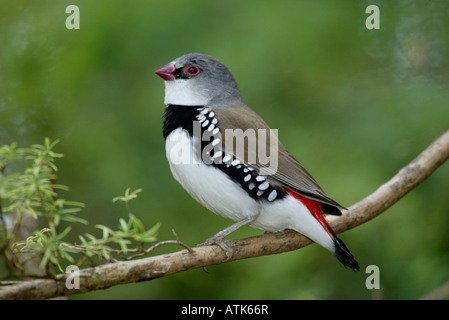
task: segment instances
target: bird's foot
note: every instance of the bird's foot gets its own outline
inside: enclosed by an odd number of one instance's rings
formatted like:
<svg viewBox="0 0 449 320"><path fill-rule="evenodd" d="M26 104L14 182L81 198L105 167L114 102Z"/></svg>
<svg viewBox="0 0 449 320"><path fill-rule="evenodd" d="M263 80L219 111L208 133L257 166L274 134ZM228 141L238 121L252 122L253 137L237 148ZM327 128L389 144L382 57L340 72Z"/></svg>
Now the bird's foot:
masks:
<svg viewBox="0 0 449 320"><path fill-rule="evenodd" d="M225 237L239 228L244 225L250 224L252 222L260 215L260 211L256 214L248 217L242 220L219 232L211 238L207 239L204 243L197 245L200 246L216 244L226 252L227 258L223 261L225 262L229 261L233 255L233 251L224 241Z"/></svg>
<svg viewBox="0 0 449 320"><path fill-rule="evenodd" d="M223 237L215 236L213 237L208 239L203 243L198 244L197 247L202 246L210 245L214 245L214 244L218 246L224 251L226 252L227 258L222 262L226 262L228 261L232 258L233 254L233 252L232 248L225 243Z"/></svg>

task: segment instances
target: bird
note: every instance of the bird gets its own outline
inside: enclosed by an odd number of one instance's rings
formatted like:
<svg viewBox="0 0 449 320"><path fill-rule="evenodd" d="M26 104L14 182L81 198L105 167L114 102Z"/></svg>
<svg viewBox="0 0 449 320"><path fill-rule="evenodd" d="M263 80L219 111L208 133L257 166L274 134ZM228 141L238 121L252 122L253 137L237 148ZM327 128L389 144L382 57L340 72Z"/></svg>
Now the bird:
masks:
<svg viewBox="0 0 449 320"><path fill-rule="evenodd" d="M190 53L177 58L154 72L164 80L165 86L164 102L166 106L163 117L163 135L165 139L165 150L172 175L192 197L209 210L236 222L199 245L217 245L226 251L227 259L232 257L234 251L225 243L224 238L241 227L246 225L269 232L275 232L290 229L302 234L333 253L340 262L354 271L360 270L358 263L342 240L338 238L326 220L324 214L339 215L344 207L328 196L309 173L287 150L263 119L245 103L235 79L231 72L223 63L209 55L197 53ZM270 151L271 164L263 154L262 149Z"/></svg>

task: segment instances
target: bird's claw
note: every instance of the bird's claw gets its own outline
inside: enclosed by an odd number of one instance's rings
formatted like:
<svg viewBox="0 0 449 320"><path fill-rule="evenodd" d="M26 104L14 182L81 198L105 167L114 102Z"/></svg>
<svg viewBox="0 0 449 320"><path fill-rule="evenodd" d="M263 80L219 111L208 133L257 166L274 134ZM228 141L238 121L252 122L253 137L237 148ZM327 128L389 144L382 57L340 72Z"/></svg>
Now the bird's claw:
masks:
<svg viewBox="0 0 449 320"><path fill-rule="evenodd" d="M225 262L229 261L232 257L233 256L233 252L232 248L225 243L223 239L224 238L217 238L213 237L208 239L203 243L198 244L197 247L201 246L212 245L214 244L220 247L222 250L226 252L227 258L222 262Z"/></svg>

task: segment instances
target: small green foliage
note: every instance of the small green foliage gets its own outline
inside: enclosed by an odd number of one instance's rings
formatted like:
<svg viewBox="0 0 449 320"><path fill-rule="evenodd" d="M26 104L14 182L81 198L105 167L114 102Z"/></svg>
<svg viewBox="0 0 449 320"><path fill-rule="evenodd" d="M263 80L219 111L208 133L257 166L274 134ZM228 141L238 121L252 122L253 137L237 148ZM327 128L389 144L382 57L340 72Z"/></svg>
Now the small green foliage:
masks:
<svg viewBox="0 0 449 320"><path fill-rule="evenodd" d="M122 202L129 203L129 201L135 198L137 198L137 194L143 191L142 189L136 189L134 192L133 190L130 194L130 188L127 188L124 196L119 196L112 199L113 202L121 201Z"/></svg>
<svg viewBox="0 0 449 320"><path fill-rule="evenodd" d="M128 188L123 196L115 197L113 201L124 202L128 213L128 220L119 219L118 230L113 230L106 226L100 225L94 226L101 232L101 238L87 233L78 237L79 243L72 244L65 241L66 236L71 232L73 223L89 224L86 220L75 215L85 207L83 203L65 200L60 197L60 191L68 191L68 187L56 183L56 173L58 169L55 164L55 160L64 156L53 151L58 140L52 142L46 138L43 145L34 144L29 148L18 148L16 144L0 146L0 253L6 266L11 274L19 274L22 269L21 263L17 256L22 253L32 254L40 256L40 267L51 273L52 266L57 266L62 271L61 264L66 263L75 263L79 266L83 265L86 261L95 262L99 260L114 261L117 255L122 256L132 252L144 252L144 244L156 241L158 223L147 231L141 221L130 212L129 201L136 198L141 189L132 191ZM31 217L44 223L45 227L31 231L24 238L22 230L24 219ZM12 169L23 163L27 166L22 173Z"/></svg>

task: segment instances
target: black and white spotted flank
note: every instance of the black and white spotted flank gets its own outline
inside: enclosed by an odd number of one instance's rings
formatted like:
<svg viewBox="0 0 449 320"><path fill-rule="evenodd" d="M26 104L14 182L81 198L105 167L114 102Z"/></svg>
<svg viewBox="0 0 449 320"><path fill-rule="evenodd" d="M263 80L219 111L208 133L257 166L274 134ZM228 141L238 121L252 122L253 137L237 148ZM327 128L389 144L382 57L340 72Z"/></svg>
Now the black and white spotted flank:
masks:
<svg viewBox="0 0 449 320"><path fill-rule="evenodd" d="M271 202L275 200L284 198L287 194L285 190L270 183L265 175L260 175L256 170L237 159L233 156L221 151L222 135L219 125L219 121L216 117L214 112L208 108L196 106L188 106L170 105L165 109L163 131L165 139L174 129L181 128L187 131L191 137L194 133L194 125L196 120L199 124L198 128L201 128L201 148L200 152L203 162L218 169L227 175L230 179L239 184L254 200L265 200Z"/></svg>

